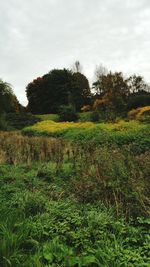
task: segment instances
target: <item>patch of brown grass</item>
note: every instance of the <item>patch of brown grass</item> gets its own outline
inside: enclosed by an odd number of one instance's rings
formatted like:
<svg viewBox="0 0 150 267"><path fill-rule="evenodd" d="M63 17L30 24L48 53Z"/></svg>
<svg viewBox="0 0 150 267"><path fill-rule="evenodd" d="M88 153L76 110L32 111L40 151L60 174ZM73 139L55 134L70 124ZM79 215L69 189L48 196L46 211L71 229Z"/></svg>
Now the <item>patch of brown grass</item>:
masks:
<svg viewBox="0 0 150 267"><path fill-rule="evenodd" d="M59 163L62 159L64 154L65 143L61 140L57 140L53 138L41 137L29 137L23 136L19 133L17 132L0 132L0 164L6 163L11 164L25 164L25 163L29 164L35 161L41 161L39 162L47 161L51 160Z"/></svg>

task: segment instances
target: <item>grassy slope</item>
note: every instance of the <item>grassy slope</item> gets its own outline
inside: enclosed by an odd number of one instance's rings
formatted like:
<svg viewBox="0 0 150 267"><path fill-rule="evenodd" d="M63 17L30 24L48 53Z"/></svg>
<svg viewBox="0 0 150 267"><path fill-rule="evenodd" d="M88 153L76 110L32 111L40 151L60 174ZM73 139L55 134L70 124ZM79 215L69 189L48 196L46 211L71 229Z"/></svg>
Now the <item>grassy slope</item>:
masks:
<svg viewBox="0 0 150 267"><path fill-rule="evenodd" d="M0 266L6 267L10 266L15 267L46 267L50 266L69 267L95 266L112 267L149 267L150 258L149 247L150 234L149 205L149 177L150 173L149 136L150 125L146 124L140 124L136 122L113 124L100 124L96 125L91 123L70 125L66 123L60 124L48 121L45 130L40 126L45 127L45 122L25 129L24 133L31 135L62 137L72 142L72 147L65 147L62 141L55 140L43 137L24 137L8 134L1 133L0 146L0 160L11 162L18 163L23 157L28 164L18 166L10 165L0 165L0 203L1 207L0 216ZM38 160L43 162L31 163ZM75 143L82 145L77 147ZM133 147L136 153L132 153ZM123 145L131 144L122 148ZM90 144L87 148L86 144Z"/></svg>
<svg viewBox="0 0 150 267"><path fill-rule="evenodd" d="M103 123L95 124L91 122L69 123L58 123L51 121L44 121L34 125L34 126L23 129L23 134L31 136L44 136L61 137L74 143L82 144L87 145L116 145L116 144L120 146L124 145L128 145L132 143L133 147L140 152L144 152L150 148L150 124L144 124L134 121L126 122L122 121L114 124L110 123Z"/></svg>

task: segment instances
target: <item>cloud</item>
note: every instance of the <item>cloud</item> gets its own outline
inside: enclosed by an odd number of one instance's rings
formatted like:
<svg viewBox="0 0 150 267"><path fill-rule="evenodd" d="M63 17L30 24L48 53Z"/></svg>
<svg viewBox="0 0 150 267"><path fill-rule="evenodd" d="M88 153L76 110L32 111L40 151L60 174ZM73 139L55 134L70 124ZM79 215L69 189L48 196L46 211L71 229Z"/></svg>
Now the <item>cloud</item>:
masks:
<svg viewBox="0 0 150 267"><path fill-rule="evenodd" d="M141 73L150 83L150 56L149 52L150 36L149 32L150 24L150 19L149 15L150 9L150 4L149 0L127 0L123 1L117 0L93 0L78 0L74 1L66 0L28 0L24 1L16 0L6 0L0 3L0 77L13 85L14 91L18 97L22 104L26 104L25 89L26 85L34 78L43 74L54 68L70 67L76 59L80 60L84 68L85 73L91 81L93 76L95 66L101 62L113 70L121 70L127 73Z"/></svg>

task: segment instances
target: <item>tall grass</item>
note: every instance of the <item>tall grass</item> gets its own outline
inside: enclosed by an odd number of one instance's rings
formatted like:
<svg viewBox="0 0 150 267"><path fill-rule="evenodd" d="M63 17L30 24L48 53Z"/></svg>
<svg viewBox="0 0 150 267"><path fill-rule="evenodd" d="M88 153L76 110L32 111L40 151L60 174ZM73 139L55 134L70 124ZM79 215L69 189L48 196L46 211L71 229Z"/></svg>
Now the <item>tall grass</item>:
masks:
<svg viewBox="0 0 150 267"><path fill-rule="evenodd" d="M127 146L119 147L115 145L110 147L103 147L87 146L67 143L62 140L58 139L43 137L25 137L15 133L1 133L0 144L0 155L1 163L14 164L30 164L34 162L53 162L55 170L55 174L66 177L67 180L70 185L68 195L70 191L78 201L82 203L94 203L101 200L106 206L114 205L118 217L121 213L126 214L126 217L130 217L130 213L135 216L141 213L146 214L150 214L149 190L150 186L149 182L150 170L150 156L149 151L140 154L136 154L131 150L133 149L132 144ZM39 173L39 177L45 177L45 170L42 169ZM64 166L69 166L64 171ZM35 186L31 185L31 189Z"/></svg>
<svg viewBox="0 0 150 267"><path fill-rule="evenodd" d="M45 161L54 160L59 161L63 156L65 144L65 142L61 140L57 140L53 138L49 138L43 137L44 138L32 137L23 137L20 133L14 132L0 132L0 163L16 164L27 163L29 164L35 161Z"/></svg>

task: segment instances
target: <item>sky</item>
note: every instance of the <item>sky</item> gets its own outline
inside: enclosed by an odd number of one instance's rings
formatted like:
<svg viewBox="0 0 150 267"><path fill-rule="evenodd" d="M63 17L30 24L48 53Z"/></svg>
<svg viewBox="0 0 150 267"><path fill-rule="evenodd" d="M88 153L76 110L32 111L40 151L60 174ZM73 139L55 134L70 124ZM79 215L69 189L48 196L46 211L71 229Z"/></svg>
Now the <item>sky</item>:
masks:
<svg viewBox="0 0 150 267"><path fill-rule="evenodd" d="M110 70L115 71L122 71L125 75L136 74L141 74L149 84L150 82L150 0L42 0L4 0L0 2L0 78L5 81L10 83L18 99L23 105L27 104L25 89L28 83L34 79L45 74L54 68L71 68L76 59L80 61L83 67L83 72L92 83L94 76L95 67L102 64Z"/></svg>

